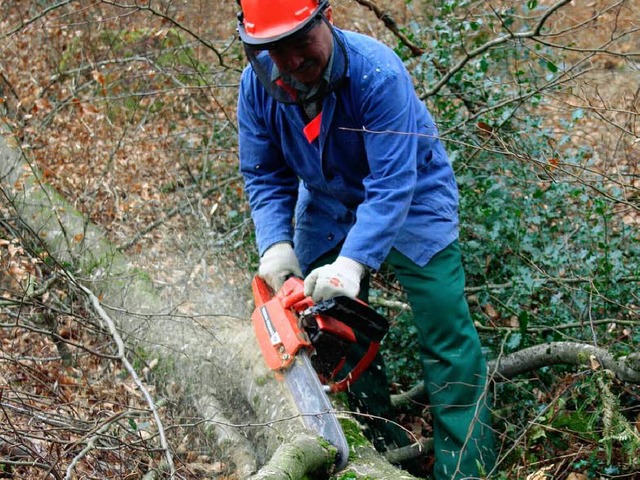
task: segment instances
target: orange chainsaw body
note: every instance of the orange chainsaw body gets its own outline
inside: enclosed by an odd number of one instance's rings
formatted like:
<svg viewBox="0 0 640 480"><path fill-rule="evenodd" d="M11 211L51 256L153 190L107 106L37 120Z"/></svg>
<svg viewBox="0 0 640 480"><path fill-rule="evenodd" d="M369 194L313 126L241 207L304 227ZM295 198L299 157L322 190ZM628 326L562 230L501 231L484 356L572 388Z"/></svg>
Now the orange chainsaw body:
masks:
<svg viewBox="0 0 640 480"><path fill-rule="evenodd" d="M300 350L305 350L311 358L319 378L327 386L330 392L338 392L347 390L371 364L378 352L381 340L389 327L386 319L359 300L342 297L315 304L311 298L304 295L304 281L298 277L289 277L279 291L274 293L261 277L255 276L252 285L255 304L252 320L259 344L268 367L275 371L282 371L288 368ZM357 342L352 326L365 333L370 342L367 351L350 372L339 380L335 378L344 365L347 352L351 345Z"/></svg>
<svg viewBox="0 0 640 480"><path fill-rule="evenodd" d="M312 345L306 333L299 325L295 312L314 304L311 299L304 296L302 279L290 277L276 295L262 278L255 276L252 283L255 306L252 319L260 347L268 367L273 370L286 369L300 349L311 349Z"/></svg>

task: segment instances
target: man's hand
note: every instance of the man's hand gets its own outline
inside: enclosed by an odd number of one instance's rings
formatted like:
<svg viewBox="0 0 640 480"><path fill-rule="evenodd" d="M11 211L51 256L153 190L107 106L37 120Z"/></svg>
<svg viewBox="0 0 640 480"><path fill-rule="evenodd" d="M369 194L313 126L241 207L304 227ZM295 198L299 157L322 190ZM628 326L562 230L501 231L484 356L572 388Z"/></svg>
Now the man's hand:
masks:
<svg viewBox="0 0 640 480"><path fill-rule="evenodd" d="M360 288L360 282L365 272L365 267L358 262L346 257L339 256L334 263L320 267L312 271L306 278L304 282L304 291L305 295L310 296L316 302L332 298L338 296L345 296L354 298L358 295Z"/></svg>
<svg viewBox="0 0 640 480"><path fill-rule="evenodd" d="M277 292L289 275L294 275L302 277L301 269L297 258L291 244L287 242L281 242L275 244L268 248L262 256L260 262L258 275L263 278L270 287Z"/></svg>

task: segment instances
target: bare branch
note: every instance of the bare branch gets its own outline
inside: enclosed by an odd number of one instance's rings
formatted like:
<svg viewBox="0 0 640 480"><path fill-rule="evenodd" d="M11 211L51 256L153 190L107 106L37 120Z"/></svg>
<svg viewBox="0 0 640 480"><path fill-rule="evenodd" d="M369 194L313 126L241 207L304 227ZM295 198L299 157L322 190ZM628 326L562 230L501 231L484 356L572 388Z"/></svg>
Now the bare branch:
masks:
<svg viewBox="0 0 640 480"><path fill-rule="evenodd" d="M125 9L132 9L136 11L147 11L160 18L170 23L179 29L190 35L191 37L196 39L203 45L216 54L220 67L231 68L238 71L240 70L226 65L223 54L210 42L200 36L171 16L164 13L152 7L150 2L146 5L135 4L135 5L119 3L119 2L107 0L101 0L102 3Z"/></svg>
<svg viewBox="0 0 640 480"><path fill-rule="evenodd" d="M120 335L117 330L114 322L104 309L96 295L89 289L73 279L73 281L85 294L89 299L94 309L99 316L107 325L112 337L117 345L119 359L125 367L144 396L154 417L160 438L160 442L164 452L168 467L170 468L172 479L175 474L175 469L171 452L164 430L163 424L154 401L151 395L134 368L125 355L125 345Z"/></svg>
<svg viewBox="0 0 640 480"><path fill-rule="evenodd" d="M470 51L466 52L466 55L447 71L433 87L427 90L422 94L421 98L427 98L437 93L452 79L454 75L460 71L474 58L498 46L514 40L535 39L540 36L540 32L544 25L551 15L562 7L571 2L571 0L561 0L551 7L540 19L535 27L529 31L521 32L513 32L488 41L482 45Z"/></svg>
<svg viewBox="0 0 640 480"><path fill-rule="evenodd" d="M513 353L488 362L488 370L491 375L491 380L500 382L512 379L518 375L548 366L561 365L587 366L592 369L602 368L610 371L621 380L632 383L640 383L640 353L633 353L627 356L617 357L612 354L606 349L583 343L569 342L552 342L552 343L536 345ZM392 396L392 403L397 407L421 401L425 398L424 384L420 382L406 392Z"/></svg>
<svg viewBox="0 0 640 480"><path fill-rule="evenodd" d="M48 7L34 16L8 32L1 36L0 35L0 40L1 40L13 35L27 27L33 23L47 16L51 12L71 3L78 0L64 0L56 4Z"/></svg>
<svg viewBox="0 0 640 480"><path fill-rule="evenodd" d="M358 3L364 6L373 12L378 19L382 20L385 25L411 52L413 56L421 56L425 51L423 48L410 41L408 37L401 32L395 20L390 13L381 9L377 4L370 0L354 0Z"/></svg>
<svg viewBox="0 0 640 480"><path fill-rule="evenodd" d="M489 371L495 371L496 380L510 379L517 375L547 366L562 364L595 367L591 362L595 360L597 364L595 368L601 367L612 371L620 380L633 383L640 383L640 353L635 353L617 358L606 349L587 344L571 342L554 342L547 344L542 344L523 349L501 358L490 364Z"/></svg>

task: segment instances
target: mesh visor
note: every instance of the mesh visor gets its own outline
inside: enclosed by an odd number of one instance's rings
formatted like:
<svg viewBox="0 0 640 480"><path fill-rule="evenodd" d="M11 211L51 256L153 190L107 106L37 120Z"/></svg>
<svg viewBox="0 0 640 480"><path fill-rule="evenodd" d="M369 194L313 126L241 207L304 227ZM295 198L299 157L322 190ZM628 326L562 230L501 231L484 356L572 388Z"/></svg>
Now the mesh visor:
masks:
<svg viewBox="0 0 640 480"><path fill-rule="evenodd" d="M268 94L278 101L289 104L302 104L317 101L329 93L337 90L345 79L348 67L348 58L344 42L339 38L331 24L324 16L319 16L318 20L310 23L308 28L282 40L265 45L253 46L243 43L245 52L251 65L259 80L266 90ZM325 71L319 83L311 87L305 88L285 73L278 70L271 57L270 51L280 46L282 42L293 43L298 41L303 42L304 38L311 29L316 27L321 20L331 29L333 40L333 51L328 67L329 71Z"/></svg>

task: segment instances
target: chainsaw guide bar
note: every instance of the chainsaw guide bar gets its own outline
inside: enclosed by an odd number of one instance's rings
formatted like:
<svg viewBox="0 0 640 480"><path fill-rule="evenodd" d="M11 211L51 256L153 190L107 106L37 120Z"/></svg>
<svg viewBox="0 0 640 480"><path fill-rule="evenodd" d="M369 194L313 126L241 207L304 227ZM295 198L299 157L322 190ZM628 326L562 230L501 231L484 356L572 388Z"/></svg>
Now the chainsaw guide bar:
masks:
<svg viewBox="0 0 640 480"><path fill-rule="evenodd" d="M349 455L349 448L346 438L337 418L330 400L316 374L307 353L303 351L297 355L295 360L291 366L283 372L284 381L301 416L306 428L321 436L337 449L336 466L339 470L346 466Z"/></svg>

